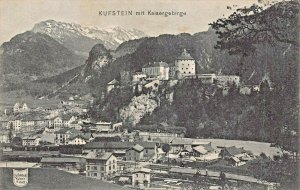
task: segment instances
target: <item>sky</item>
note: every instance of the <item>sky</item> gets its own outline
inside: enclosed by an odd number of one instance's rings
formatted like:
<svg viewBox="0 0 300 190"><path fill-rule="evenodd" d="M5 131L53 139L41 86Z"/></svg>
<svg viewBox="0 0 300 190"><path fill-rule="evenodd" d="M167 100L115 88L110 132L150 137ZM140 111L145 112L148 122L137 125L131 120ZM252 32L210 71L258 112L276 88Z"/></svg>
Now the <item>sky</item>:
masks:
<svg viewBox="0 0 300 190"><path fill-rule="evenodd" d="M32 29L34 25L39 22L51 19L63 22L67 22L76 23L85 26L96 26L102 28L114 26L121 26L128 29L135 28L143 31L150 36L157 36L160 34L176 34L184 32L193 33L208 30L208 24L218 19L228 15L234 10L227 10L227 6L237 5L239 7L250 5L257 2L257 0L151 0L62 0L0 0L0 44L9 40L16 35ZM148 15L148 10L153 11L165 11L184 12L187 14L181 17L176 15L167 17L161 16L156 16ZM132 11L134 16L99 16L99 11ZM134 14L138 11L145 11L145 16L139 16Z"/></svg>

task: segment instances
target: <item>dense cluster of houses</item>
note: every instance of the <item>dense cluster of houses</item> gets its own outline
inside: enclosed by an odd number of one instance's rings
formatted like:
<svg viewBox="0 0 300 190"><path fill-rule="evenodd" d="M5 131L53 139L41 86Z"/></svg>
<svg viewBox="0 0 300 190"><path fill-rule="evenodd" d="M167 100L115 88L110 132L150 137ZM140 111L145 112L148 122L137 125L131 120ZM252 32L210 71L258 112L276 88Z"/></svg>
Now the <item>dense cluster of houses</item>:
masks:
<svg viewBox="0 0 300 190"><path fill-rule="evenodd" d="M52 146L59 147L63 149L73 148L77 150L76 152L72 151L69 154L65 152L52 154L51 152L44 154L40 153L40 163L43 168L59 168L72 173L83 173L86 177L109 181L113 181L120 184L125 184L142 189L151 187L151 175L154 171L140 163L164 163L166 159L173 163L200 162L206 162L211 160L224 159L232 166L239 166L254 158L251 153L241 148L229 147L215 148L211 142L204 142L199 139L184 138L186 130L183 127L171 126L166 123L161 123L148 125L138 126L134 128L121 128L122 124L120 123L97 122L88 120L80 120L76 117L64 116L56 116L51 123L54 125L52 131L47 124L40 132L23 133L21 124L18 132L22 132L20 136L13 129L13 134L21 138L21 146L25 147L24 151L33 150L32 147L47 147ZM9 146L10 139L1 137L1 142ZM163 145L167 144L170 148L168 152L164 152ZM171 167L170 172L185 172L185 170L178 171ZM82 128L77 128L72 125L75 121ZM10 149L2 149L2 151L13 151L13 147ZM37 150L32 156L39 154ZM45 125L50 122L44 122ZM17 154L22 154L22 151ZM85 131L84 129L90 129Z"/></svg>

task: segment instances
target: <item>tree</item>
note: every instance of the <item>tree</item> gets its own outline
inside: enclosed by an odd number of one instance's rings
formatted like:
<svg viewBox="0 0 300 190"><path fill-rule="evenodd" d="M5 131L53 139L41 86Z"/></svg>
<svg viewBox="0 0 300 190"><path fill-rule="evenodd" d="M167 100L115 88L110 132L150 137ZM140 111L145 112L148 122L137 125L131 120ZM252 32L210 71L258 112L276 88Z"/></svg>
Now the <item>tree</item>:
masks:
<svg viewBox="0 0 300 190"><path fill-rule="evenodd" d="M290 44L298 47L298 40L299 22L298 24L299 2L296 0L285 2L279 2L268 7L264 7L260 5L251 5L253 6L238 9L227 18L222 18L210 24L214 30L215 29L219 39L215 48L223 50L227 50L230 54L234 54L241 55L241 72L243 69L243 63L246 57L252 54L257 49L256 45L266 43L274 44L278 42Z"/></svg>
<svg viewBox="0 0 300 190"><path fill-rule="evenodd" d="M164 144L162 145L162 149L167 155L169 153L170 149L170 145L168 144ZM168 166L169 164L169 155L168 157Z"/></svg>
<svg viewBox="0 0 300 190"><path fill-rule="evenodd" d="M136 82L135 89L135 95L136 97L140 95L139 86L138 82L137 84Z"/></svg>

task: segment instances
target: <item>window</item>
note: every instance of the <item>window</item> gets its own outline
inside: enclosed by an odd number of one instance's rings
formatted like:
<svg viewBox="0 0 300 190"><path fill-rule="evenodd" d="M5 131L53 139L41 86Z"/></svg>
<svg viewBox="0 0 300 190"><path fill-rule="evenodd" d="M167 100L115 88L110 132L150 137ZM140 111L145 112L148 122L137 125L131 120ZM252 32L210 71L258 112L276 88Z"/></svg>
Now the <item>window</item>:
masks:
<svg viewBox="0 0 300 190"><path fill-rule="evenodd" d="M94 173L94 176L97 176L97 173Z"/></svg>
<svg viewBox="0 0 300 190"><path fill-rule="evenodd" d="M138 177L138 174L136 174L136 177Z"/></svg>
<svg viewBox="0 0 300 190"><path fill-rule="evenodd" d="M90 166L87 166L87 170L90 170Z"/></svg>
<svg viewBox="0 0 300 190"><path fill-rule="evenodd" d="M145 173L144 175L144 179L146 177Z"/></svg>
<svg viewBox="0 0 300 190"><path fill-rule="evenodd" d="M115 169L115 165L113 165L113 169Z"/></svg>
<svg viewBox="0 0 300 190"><path fill-rule="evenodd" d="M111 166L109 166L109 170L111 170Z"/></svg>
<svg viewBox="0 0 300 190"><path fill-rule="evenodd" d="M104 167L102 165L101 170L104 171Z"/></svg>

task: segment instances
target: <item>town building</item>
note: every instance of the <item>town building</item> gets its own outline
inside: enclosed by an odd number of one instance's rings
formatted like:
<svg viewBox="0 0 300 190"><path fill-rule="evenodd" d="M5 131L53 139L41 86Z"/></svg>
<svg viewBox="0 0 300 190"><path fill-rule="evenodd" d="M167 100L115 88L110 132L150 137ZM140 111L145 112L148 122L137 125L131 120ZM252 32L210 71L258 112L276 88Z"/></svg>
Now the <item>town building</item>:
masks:
<svg viewBox="0 0 300 190"><path fill-rule="evenodd" d="M169 124L163 123L158 123L160 124L142 125L137 125L139 126L133 128L133 130L138 131L138 134L142 142L143 141L149 141L165 143L169 143L172 139L177 138L182 138L184 137L186 132L186 128L182 127L172 126L167 125Z"/></svg>
<svg viewBox="0 0 300 190"><path fill-rule="evenodd" d="M193 156L196 157L204 157L202 156L206 155L210 153L213 153L215 151L210 144L202 144L204 145L199 145L192 148L193 150Z"/></svg>
<svg viewBox="0 0 300 190"><path fill-rule="evenodd" d="M73 136L77 136L77 135L81 134L81 132L75 129L71 128L63 128L55 132L55 144L60 145L65 145L69 143L69 138Z"/></svg>
<svg viewBox="0 0 300 190"><path fill-rule="evenodd" d="M140 82L146 79L147 77L147 75L145 73L141 72L135 72L132 76L132 81L134 84L138 82Z"/></svg>
<svg viewBox="0 0 300 190"><path fill-rule="evenodd" d="M162 62L162 61L160 62L156 62L150 63L146 65L142 68L142 72L148 76L146 77L155 78L156 78L160 80L169 80L169 66L166 62Z"/></svg>
<svg viewBox="0 0 300 190"><path fill-rule="evenodd" d="M15 132L20 132L21 130L21 120L18 118L14 119L12 122L13 128Z"/></svg>
<svg viewBox="0 0 300 190"><path fill-rule="evenodd" d="M86 144L89 140L89 137L87 135L79 134L75 134L77 135L70 136L68 140L68 144L71 145L82 145Z"/></svg>
<svg viewBox="0 0 300 190"><path fill-rule="evenodd" d="M95 179L107 180L115 175L117 171L117 158L112 154L114 153L98 153L90 152L86 157L86 176L88 177L97 178Z"/></svg>
<svg viewBox="0 0 300 190"><path fill-rule="evenodd" d="M196 66L195 59L184 49L180 56L177 57L175 61L175 68L176 69L172 68L172 71L173 73L175 69L175 73L177 70L178 72L181 77L192 76L196 74Z"/></svg>
<svg viewBox="0 0 300 190"><path fill-rule="evenodd" d="M216 74L197 74L193 76L186 76L185 79L196 79L200 81L204 84L214 84L216 81Z"/></svg>
<svg viewBox="0 0 300 190"><path fill-rule="evenodd" d="M185 147L190 147L191 149L200 145L210 145L211 147L211 142L207 142L201 141L201 139L182 138L181 138L175 138L169 142L170 148L170 153L179 153L183 150L187 148Z"/></svg>
<svg viewBox="0 0 300 190"><path fill-rule="evenodd" d="M20 113L29 112L30 110L30 109L27 105L26 103L21 104L18 102L16 103L15 104L13 108L13 111L16 115L16 113Z"/></svg>
<svg viewBox="0 0 300 190"><path fill-rule="evenodd" d="M225 147L221 150L220 155L220 157L226 160L233 166L240 166L246 164L246 162L252 159L253 159L252 153L249 151L247 151L243 148L238 148L234 146L230 146L232 147Z"/></svg>
<svg viewBox="0 0 300 190"><path fill-rule="evenodd" d="M81 123L80 125L79 121L73 121L69 123L69 128L73 128L77 130L81 130L82 128Z"/></svg>
<svg viewBox="0 0 300 190"><path fill-rule="evenodd" d="M31 135L27 136L26 136L22 138L22 145L25 146L39 146L40 144L41 138L39 136L35 135L31 136Z"/></svg>
<svg viewBox="0 0 300 190"><path fill-rule="evenodd" d="M0 143L10 143L10 131L8 130L2 130L4 129L0 130Z"/></svg>
<svg viewBox="0 0 300 190"><path fill-rule="evenodd" d="M54 130L57 131L65 127L69 127L70 123L73 123L71 122L76 121L76 117L70 114L65 114L67 115L63 115L57 116L53 118L53 122Z"/></svg>
<svg viewBox="0 0 300 190"><path fill-rule="evenodd" d="M139 161L144 160L144 150L147 151L147 150L143 149L145 148L138 144L135 145L127 150L126 151L125 158L126 156L126 161Z"/></svg>
<svg viewBox="0 0 300 190"><path fill-rule="evenodd" d="M146 168L139 170L138 171L134 171L132 174L132 186L140 189L145 189L150 187L151 178L150 175L151 170L149 169L144 169Z"/></svg>
<svg viewBox="0 0 300 190"><path fill-rule="evenodd" d="M94 127L95 127L97 132L103 133L107 133L115 131L114 130L112 126L112 123L110 122L106 122L98 121L100 122L96 122L92 123Z"/></svg>
<svg viewBox="0 0 300 190"><path fill-rule="evenodd" d="M137 144L138 144L144 148L143 152L144 156L143 154L144 159L149 159L158 157L157 156L157 143L153 142L136 142L138 143L130 142L90 142L85 145L84 145L83 149L84 153L94 152L98 153L109 152L114 153L120 155L122 155L126 157L126 151L131 148Z"/></svg>
<svg viewBox="0 0 300 190"><path fill-rule="evenodd" d="M238 87L240 84L240 77L236 75L217 75L215 78L217 84L221 85L222 86L227 86L236 85Z"/></svg>
<svg viewBox="0 0 300 190"><path fill-rule="evenodd" d="M40 162L43 168L63 168L69 171L78 171L82 169L84 169L85 163L85 158L79 157L67 157L63 156L57 157L51 156L53 157L42 157L41 162Z"/></svg>

